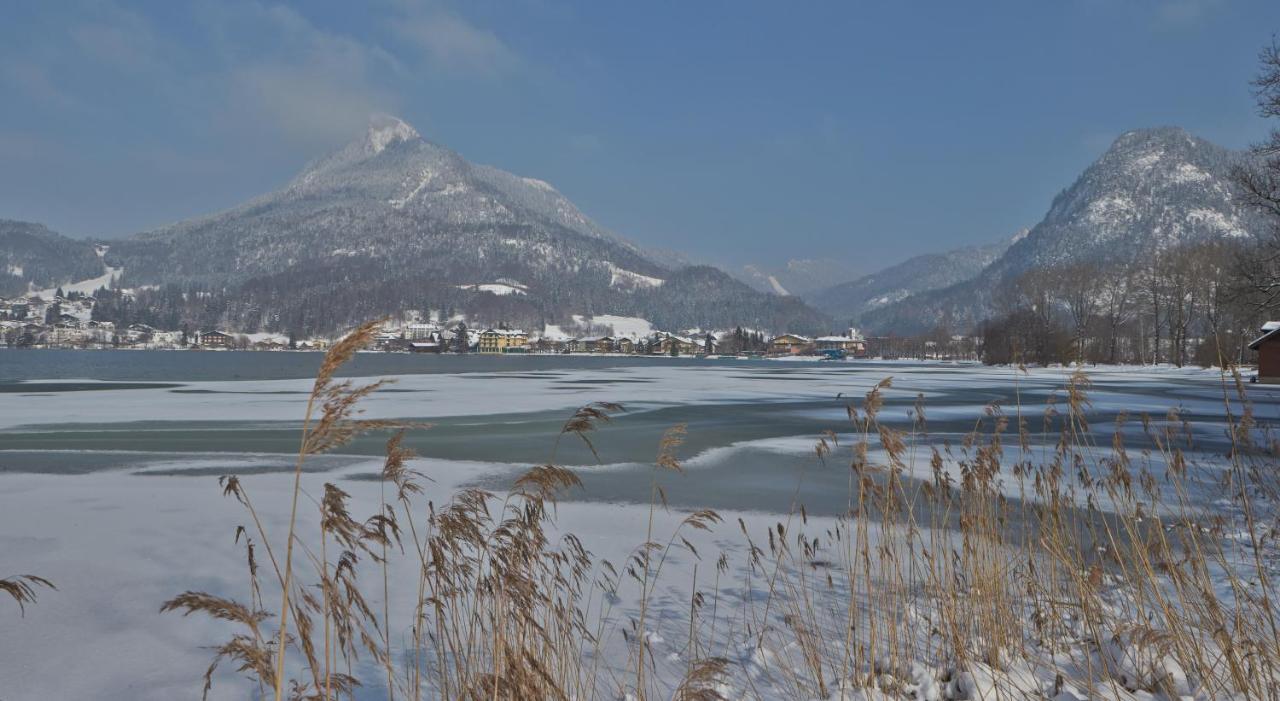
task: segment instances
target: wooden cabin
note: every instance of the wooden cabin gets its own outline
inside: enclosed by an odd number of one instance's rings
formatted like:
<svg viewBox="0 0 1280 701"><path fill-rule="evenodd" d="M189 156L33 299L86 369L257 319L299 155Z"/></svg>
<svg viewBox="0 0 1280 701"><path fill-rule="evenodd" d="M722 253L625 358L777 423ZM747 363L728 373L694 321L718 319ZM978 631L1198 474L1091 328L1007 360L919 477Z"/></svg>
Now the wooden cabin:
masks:
<svg viewBox="0 0 1280 701"><path fill-rule="evenodd" d="M1265 383L1280 384L1280 321L1269 321L1261 327L1261 336L1249 344L1249 348L1257 352L1258 358L1257 382Z"/></svg>

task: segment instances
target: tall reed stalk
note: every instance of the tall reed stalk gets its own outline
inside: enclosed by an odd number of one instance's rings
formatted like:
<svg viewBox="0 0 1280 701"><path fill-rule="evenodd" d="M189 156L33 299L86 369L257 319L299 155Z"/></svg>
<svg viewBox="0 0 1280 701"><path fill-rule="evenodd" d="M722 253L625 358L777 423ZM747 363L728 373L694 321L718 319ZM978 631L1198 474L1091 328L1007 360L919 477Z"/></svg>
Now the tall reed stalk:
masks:
<svg viewBox="0 0 1280 701"><path fill-rule="evenodd" d="M249 601L189 591L164 604L164 610L201 613L234 625L203 677L207 694L220 663L227 662L273 699L353 699L361 681L384 686L387 699L826 698L1053 698L1067 692L1126 699L1140 692L1168 697L1258 699L1280 698L1280 625L1276 613L1278 455L1267 430L1256 421L1238 374L1223 376L1223 409L1232 450L1220 458L1195 450L1194 433L1181 414L1118 416L1109 435L1091 426L1091 379L1075 371L1038 417L1028 407L992 404L964 435L933 438L922 397L916 397L906 426L883 421L885 403L900 401L889 379L869 389L860 403L848 405L848 424L817 439L813 471L847 470L847 511L834 517L811 517L797 496L783 519L739 518L740 544L707 540L722 518L710 509L670 515L663 481L682 472L683 425L668 430L658 445L641 542L618 567L589 553L582 539L556 526L557 500L581 484L575 471L555 463L561 437L577 437L596 455L592 431L624 409L618 404L591 404L573 413L556 438L549 459L523 472L504 495L468 487L430 501L398 423L360 419L358 403L381 385L334 380L338 368L372 339L374 325L364 325L330 350L311 393L293 479L288 526L280 541L267 531L247 487L235 476L222 479L223 491L243 504L252 529L239 527L248 565ZM374 512L362 521L351 515L348 492L329 482L316 494L316 533L306 530L304 462L367 431L392 428ZM684 643L661 660L653 644L664 625ZM661 590L676 591L681 604L656 610ZM265 610L266 585L278 589L279 606ZM260 544L271 564L264 579L256 557ZM671 574L670 565L686 554L694 563ZM714 578L696 563L714 554ZM373 568L376 587L360 578Z"/></svg>

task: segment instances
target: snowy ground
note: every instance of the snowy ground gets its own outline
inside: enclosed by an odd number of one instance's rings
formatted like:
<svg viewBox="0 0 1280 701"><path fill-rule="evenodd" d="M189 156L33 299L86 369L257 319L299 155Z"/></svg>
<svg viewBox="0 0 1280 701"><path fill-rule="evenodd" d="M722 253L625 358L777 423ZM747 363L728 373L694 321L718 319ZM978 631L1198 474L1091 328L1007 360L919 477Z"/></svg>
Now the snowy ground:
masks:
<svg viewBox="0 0 1280 701"><path fill-rule="evenodd" d="M196 699L211 645L226 632L217 624L157 612L162 601L187 588L244 596L243 550L234 544L233 528L245 520L238 504L220 495L215 471L253 472L255 467L287 462L287 454L249 452L178 453L148 444L169 431L211 431L222 425L295 422L302 412L309 380L183 382L178 393L171 387L61 391L55 386L0 394L0 576L31 572L47 577L59 585L21 618L0 599L0 699ZM859 397L885 376L896 376L885 418L906 423L917 393L926 394L928 420L941 425L977 422L989 400L1020 397L1035 422L1068 375L1061 369L1038 370L1023 378L1009 369L884 363L760 364L741 366L674 367L656 363L578 372L465 373L401 376L392 391L369 400L367 417L436 419L460 431L467 422L500 421L514 426L597 400L623 401L660 423L669 412L759 406L791 421L811 421L815 430L753 438L726 433L724 439L693 445L684 456L691 496L657 519L656 534L667 534L723 480L724 469L775 459L809 460L820 426L841 430L844 400ZM1172 407L1204 419L1203 436L1209 441L1223 426L1207 421L1222 409L1222 385L1216 371L1101 367L1092 373L1096 412L1149 411L1160 417ZM66 436L112 428L127 434L136 427L139 444L112 467L81 474L41 474L22 468L34 453L5 449L5 441L36 440L43 431ZM618 563L643 541L649 510L629 499L593 501L589 495L559 506L557 528L577 534L595 555ZM659 675L678 680L688 661L687 597L698 560L684 551L675 553L656 595L649 633ZM768 655L732 633L718 644L742 674L721 689L731 697L793 698L786 667L796 664L783 641ZM443 504L461 484L503 485L523 467L545 458L542 453L483 462L433 457L414 465L432 479L426 497ZM736 528L739 517L756 538L778 521L779 515L717 504L725 521L714 533L689 535L700 551L732 555L725 587L741 594L745 545ZM353 513L370 514L377 508L378 483L356 478L378 470L378 460L353 454L318 464L326 471L303 477L308 495L317 495L324 481L336 482L353 495ZM244 478L270 530L280 531L287 518L289 475L269 471ZM921 698L941 698L981 679L938 681L942 669L897 670L902 688ZM1053 673L1029 664L1016 669L1024 693L1065 700L1091 696L1079 687L1053 688ZM593 473L601 486L630 479L642 468L630 454ZM220 675L211 699L246 698L234 672ZM1259 418L1273 420L1280 406L1267 387L1253 392ZM616 629L605 649L606 657L625 660L625 644ZM624 596L613 615L618 626L636 610ZM1126 699L1154 698L1115 687L1099 697ZM712 414L705 426L691 421L691 435L737 414ZM712 561L698 566L700 588L713 573ZM832 521L813 517L807 530L820 534ZM59 452L42 449L45 459L57 463ZM779 478L794 485L794 473ZM412 581L403 571L394 581Z"/></svg>

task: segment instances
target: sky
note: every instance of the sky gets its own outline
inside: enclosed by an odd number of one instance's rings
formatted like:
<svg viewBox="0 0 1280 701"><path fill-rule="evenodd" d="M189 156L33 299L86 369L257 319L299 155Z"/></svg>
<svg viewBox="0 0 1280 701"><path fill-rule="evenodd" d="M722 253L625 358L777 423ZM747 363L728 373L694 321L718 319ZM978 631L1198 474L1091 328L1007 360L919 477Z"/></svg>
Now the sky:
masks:
<svg viewBox="0 0 1280 701"><path fill-rule="evenodd" d="M865 273L917 254L1000 239L1039 221L1054 196L1127 129L1174 124L1232 149L1261 140L1270 126L1258 116L1249 90L1259 51L1280 31L1280 3L1273 0L1063 0L1059 2L618 2L538 0L371 0L359 2L8 0L0 16L0 217L37 221L74 237L116 237L227 208L282 185L305 164L361 134L371 112L392 113L470 160L549 181L597 222L643 245L674 250L711 263L778 265L791 258L832 258Z"/></svg>

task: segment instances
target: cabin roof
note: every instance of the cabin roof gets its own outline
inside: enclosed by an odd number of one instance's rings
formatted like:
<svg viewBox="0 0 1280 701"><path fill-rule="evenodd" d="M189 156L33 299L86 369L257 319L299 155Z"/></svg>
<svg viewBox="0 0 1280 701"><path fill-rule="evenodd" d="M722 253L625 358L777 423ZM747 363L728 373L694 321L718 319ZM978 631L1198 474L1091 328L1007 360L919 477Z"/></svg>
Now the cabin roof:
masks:
<svg viewBox="0 0 1280 701"><path fill-rule="evenodd" d="M1280 321L1269 321L1261 327L1262 335L1250 343L1248 347L1252 350L1256 350L1264 343L1270 340L1277 338L1280 333Z"/></svg>

